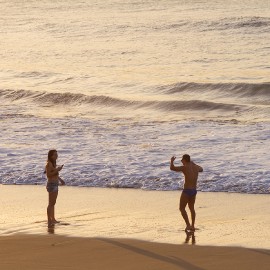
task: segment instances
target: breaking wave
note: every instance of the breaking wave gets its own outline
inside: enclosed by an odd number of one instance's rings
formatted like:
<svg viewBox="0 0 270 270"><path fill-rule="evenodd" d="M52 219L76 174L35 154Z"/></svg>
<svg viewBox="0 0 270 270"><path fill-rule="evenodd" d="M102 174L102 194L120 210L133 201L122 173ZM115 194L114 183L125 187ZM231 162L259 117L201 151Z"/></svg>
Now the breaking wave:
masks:
<svg viewBox="0 0 270 270"><path fill-rule="evenodd" d="M266 17L250 16L244 17L227 17L222 19L216 20L207 20L191 21L181 20L172 24L160 27L161 30L175 30L179 29L184 30L196 29L198 31L214 31L235 30L239 30L243 29L248 30L252 30L254 29L258 31L262 31L266 33L270 27L270 18ZM159 29L159 26L154 28Z"/></svg>
<svg viewBox="0 0 270 270"><path fill-rule="evenodd" d="M167 94L174 94L187 92L198 93L202 94L208 92L209 94L214 92L226 97L226 96L234 98L239 98L243 97L248 98L259 97L263 97L266 99L270 99L270 83L255 84L241 83L198 83L190 82L192 83L185 82L175 84L161 87L160 86L160 90Z"/></svg>
<svg viewBox="0 0 270 270"><path fill-rule="evenodd" d="M126 108L140 109L149 108L166 111L201 110L211 110L234 111L239 109L239 105L235 104L231 104L214 102L201 100L197 99L191 100L181 100L157 101L127 100L100 95L96 95L90 96L82 94L66 93L57 93L39 92L24 90L0 90L0 96L6 99L13 101L24 101L26 100L48 106L63 105L76 105L85 105L90 104L94 106ZM183 91L185 87L177 87L170 90L168 92L179 91Z"/></svg>

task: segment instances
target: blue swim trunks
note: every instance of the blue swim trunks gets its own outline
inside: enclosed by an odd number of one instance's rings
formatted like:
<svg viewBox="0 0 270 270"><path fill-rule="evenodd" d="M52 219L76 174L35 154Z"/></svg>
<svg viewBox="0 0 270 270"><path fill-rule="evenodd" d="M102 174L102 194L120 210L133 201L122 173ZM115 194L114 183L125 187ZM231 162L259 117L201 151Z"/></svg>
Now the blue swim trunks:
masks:
<svg viewBox="0 0 270 270"><path fill-rule="evenodd" d="M189 196L190 197L192 197L196 195L197 194L197 190L195 189L183 189L183 193Z"/></svg>
<svg viewBox="0 0 270 270"><path fill-rule="evenodd" d="M58 183L48 182L47 183L46 188L48 192L58 192Z"/></svg>

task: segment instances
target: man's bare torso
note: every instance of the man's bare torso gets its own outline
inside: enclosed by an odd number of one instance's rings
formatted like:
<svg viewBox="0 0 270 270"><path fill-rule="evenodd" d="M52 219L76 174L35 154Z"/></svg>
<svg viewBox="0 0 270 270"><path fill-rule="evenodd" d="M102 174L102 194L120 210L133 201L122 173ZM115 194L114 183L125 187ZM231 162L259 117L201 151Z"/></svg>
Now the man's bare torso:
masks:
<svg viewBox="0 0 270 270"><path fill-rule="evenodd" d="M189 163L183 166L181 166L182 171L185 177L184 188L187 189L196 189L197 185L198 176L200 169L200 167L192 162L189 162Z"/></svg>

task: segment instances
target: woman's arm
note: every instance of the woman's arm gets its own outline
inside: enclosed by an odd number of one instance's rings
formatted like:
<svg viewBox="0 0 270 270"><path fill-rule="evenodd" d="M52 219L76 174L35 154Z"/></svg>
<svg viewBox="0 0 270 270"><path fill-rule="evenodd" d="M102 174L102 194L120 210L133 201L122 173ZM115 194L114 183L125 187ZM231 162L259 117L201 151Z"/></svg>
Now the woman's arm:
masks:
<svg viewBox="0 0 270 270"><path fill-rule="evenodd" d="M47 177L51 177L56 176L60 173L58 172L63 168L61 167L56 167L58 168L53 167L53 166L49 161L46 166L46 171Z"/></svg>
<svg viewBox="0 0 270 270"><path fill-rule="evenodd" d="M65 182L62 178L58 177L58 181L60 181L62 185L65 185Z"/></svg>

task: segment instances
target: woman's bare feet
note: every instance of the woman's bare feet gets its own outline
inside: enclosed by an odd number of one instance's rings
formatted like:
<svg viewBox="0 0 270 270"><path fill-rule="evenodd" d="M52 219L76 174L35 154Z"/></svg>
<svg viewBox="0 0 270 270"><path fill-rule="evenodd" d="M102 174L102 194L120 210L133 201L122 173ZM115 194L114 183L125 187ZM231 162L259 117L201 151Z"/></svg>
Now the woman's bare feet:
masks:
<svg viewBox="0 0 270 270"><path fill-rule="evenodd" d="M195 232L195 228L192 226L188 226L185 228L185 232Z"/></svg>

